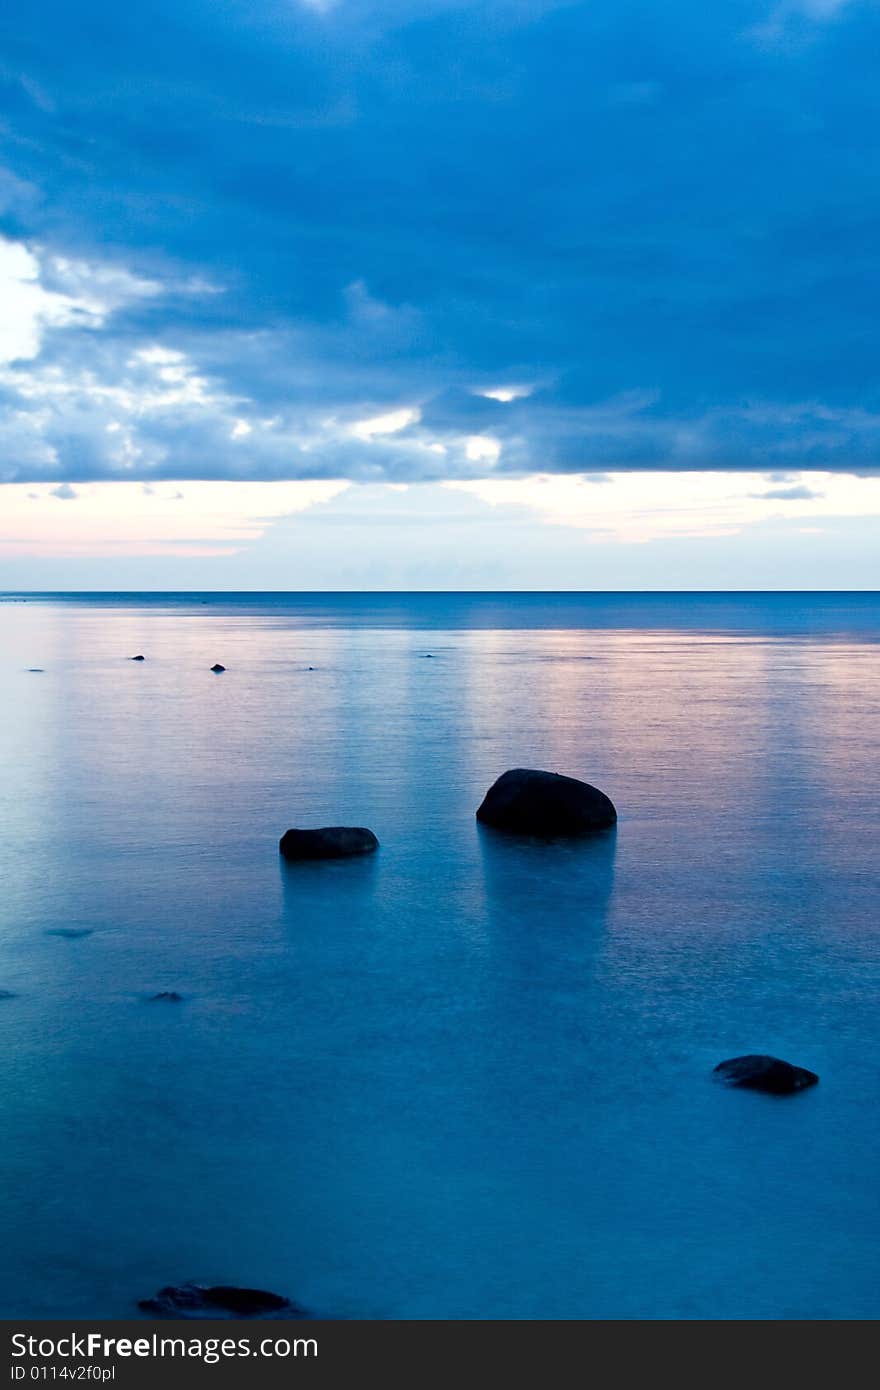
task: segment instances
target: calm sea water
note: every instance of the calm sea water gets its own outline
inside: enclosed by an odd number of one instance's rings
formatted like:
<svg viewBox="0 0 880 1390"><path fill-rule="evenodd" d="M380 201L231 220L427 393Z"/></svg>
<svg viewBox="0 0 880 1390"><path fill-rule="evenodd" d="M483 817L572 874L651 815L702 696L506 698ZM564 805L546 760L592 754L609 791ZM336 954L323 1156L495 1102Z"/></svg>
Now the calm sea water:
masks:
<svg viewBox="0 0 880 1390"><path fill-rule="evenodd" d="M880 1045L877 833L880 778L880 602L877 595L74 596L0 601L0 990L0 1108L0 1316L131 1316L134 1301L165 1283L199 1279L273 1287L325 1315L367 1318L869 1318L878 1316ZM596 781L619 805L618 831L578 847L523 844L477 828L473 812L494 777L515 764L548 767ZM819 1087L784 1101L715 1087L709 1073L719 1059L762 1049L819 1071ZM276 841L290 824L368 824L383 846L370 861L283 867ZM148 1002L163 989L185 996L178 1005Z"/></svg>

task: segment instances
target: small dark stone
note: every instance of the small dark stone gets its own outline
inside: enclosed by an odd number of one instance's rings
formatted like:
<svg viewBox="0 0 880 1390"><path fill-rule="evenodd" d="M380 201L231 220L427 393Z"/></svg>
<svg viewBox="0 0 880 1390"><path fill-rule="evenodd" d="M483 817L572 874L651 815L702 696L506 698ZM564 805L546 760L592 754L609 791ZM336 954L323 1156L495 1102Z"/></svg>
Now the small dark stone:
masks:
<svg viewBox="0 0 880 1390"><path fill-rule="evenodd" d="M713 1073L719 1080L732 1087L746 1088L777 1095L791 1094L816 1084L819 1079L817 1074L783 1060L768 1055L750 1054L724 1061L716 1066Z"/></svg>
<svg viewBox="0 0 880 1390"><path fill-rule="evenodd" d="M28 668L28 673L44 673L44 668Z"/></svg>
<svg viewBox="0 0 880 1390"><path fill-rule="evenodd" d="M502 774L488 791L476 814L478 820L497 829L542 837L573 836L606 829L616 824L617 815L614 805L602 791L577 779L546 771L529 769L513 769Z"/></svg>
<svg viewBox="0 0 880 1390"><path fill-rule="evenodd" d="M373 852L378 848L379 842L371 830L360 827L325 827L314 829L288 829L280 840L280 852L288 860L318 860L344 858Z"/></svg>
<svg viewBox="0 0 880 1390"><path fill-rule="evenodd" d="M71 940L84 938L92 934L92 929L80 928L57 928L48 930L47 934Z"/></svg>
<svg viewBox="0 0 880 1390"><path fill-rule="evenodd" d="M15 993L11 991L3 989L0 989L0 1000L6 1000L11 999L17 997Z"/></svg>
<svg viewBox="0 0 880 1390"><path fill-rule="evenodd" d="M151 996L151 1002L182 1002L183 996L175 991L163 991Z"/></svg>
<svg viewBox="0 0 880 1390"><path fill-rule="evenodd" d="M221 663L216 663L210 668L213 673L223 673L226 669Z"/></svg>
<svg viewBox="0 0 880 1390"><path fill-rule="evenodd" d="M308 1317L307 1312L285 1297L267 1291L229 1286L203 1286L192 1282L179 1286L165 1286L152 1298L140 1300L138 1306L143 1310L165 1318L193 1319L200 1318L263 1318L281 1317L293 1319Z"/></svg>
<svg viewBox="0 0 880 1390"><path fill-rule="evenodd" d="M140 662L144 661L145 657L140 654L134 656L130 658L131 661Z"/></svg>

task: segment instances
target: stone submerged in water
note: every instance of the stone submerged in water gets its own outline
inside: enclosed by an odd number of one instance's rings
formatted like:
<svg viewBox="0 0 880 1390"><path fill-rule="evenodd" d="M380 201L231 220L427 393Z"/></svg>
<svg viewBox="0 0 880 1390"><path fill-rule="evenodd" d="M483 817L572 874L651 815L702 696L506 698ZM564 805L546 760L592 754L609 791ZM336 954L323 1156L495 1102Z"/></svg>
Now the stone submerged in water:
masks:
<svg viewBox="0 0 880 1390"><path fill-rule="evenodd" d="M173 1003L182 1002L183 996L175 991L161 991L150 997L150 1002L169 1002Z"/></svg>
<svg viewBox="0 0 880 1390"><path fill-rule="evenodd" d="M283 1317L292 1319L308 1317L307 1313L289 1299L267 1291L231 1286L205 1286L194 1283L188 1283L178 1286L165 1286L152 1298L140 1300L138 1306L144 1311L152 1313L161 1318L193 1319L200 1318L222 1319Z"/></svg>
<svg viewBox="0 0 880 1390"><path fill-rule="evenodd" d="M280 852L287 860L316 860L345 858L374 852L380 846L377 838L371 830L361 827L325 827L314 829L288 829L280 840Z"/></svg>
<svg viewBox="0 0 880 1390"><path fill-rule="evenodd" d="M775 1095L791 1094L816 1084L819 1079L817 1074L775 1057L757 1054L750 1054L724 1061L716 1066L713 1073L719 1081L733 1087L752 1089Z"/></svg>
<svg viewBox="0 0 880 1390"><path fill-rule="evenodd" d="M577 779L548 771L528 769L513 769L502 774L488 791L476 814L479 821L500 830L544 837L575 836L611 828L617 821L617 812L611 800L600 790Z"/></svg>

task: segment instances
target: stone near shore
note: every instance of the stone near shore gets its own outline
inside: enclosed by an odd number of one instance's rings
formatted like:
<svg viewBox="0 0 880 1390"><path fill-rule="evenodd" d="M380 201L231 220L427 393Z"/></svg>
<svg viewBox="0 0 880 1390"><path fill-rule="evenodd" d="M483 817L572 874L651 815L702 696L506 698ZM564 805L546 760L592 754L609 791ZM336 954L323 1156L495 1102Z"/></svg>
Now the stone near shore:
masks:
<svg viewBox="0 0 880 1390"><path fill-rule="evenodd" d="M756 1054L749 1054L724 1061L716 1066L713 1073L718 1080L729 1086L757 1090L765 1093L777 1095L791 1094L816 1084L819 1079L818 1075L808 1070L772 1056Z"/></svg>
<svg viewBox="0 0 880 1390"><path fill-rule="evenodd" d="M374 852L379 846L378 839L371 830L361 827L325 827L314 829L288 829L280 840L280 852L287 860L319 860L345 858Z"/></svg>
<svg viewBox="0 0 880 1390"><path fill-rule="evenodd" d="M179 1286L164 1286L154 1297L138 1301L138 1306L144 1311L152 1313L161 1318L188 1319L204 1318L217 1319L258 1318L306 1318L308 1314L289 1299L267 1291L231 1286L205 1286L194 1283L186 1283Z"/></svg>
<svg viewBox="0 0 880 1390"><path fill-rule="evenodd" d="M547 771L520 768L505 772L490 788L476 813L478 821L500 830L549 838L560 836L576 836L607 829L616 824L617 812L611 800L600 790L574 778Z"/></svg>

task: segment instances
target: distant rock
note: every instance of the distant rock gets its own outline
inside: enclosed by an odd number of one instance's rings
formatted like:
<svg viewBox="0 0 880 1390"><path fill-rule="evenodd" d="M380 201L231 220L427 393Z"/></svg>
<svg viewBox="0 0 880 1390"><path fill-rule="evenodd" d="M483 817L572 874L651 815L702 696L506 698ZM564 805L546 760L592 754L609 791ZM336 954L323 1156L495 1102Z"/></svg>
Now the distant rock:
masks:
<svg viewBox="0 0 880 1390"><path fill-rule="evenodd" d="M0 989L0 1000L8 1000L17 997L15 993L11 991L3 989Z"/></svg>
<svg viewBox="0 0 880 1390"><path fill-rule="evenodd" d="M213 673L223 673L226 669L221 663L216 663L210 668Z"/></svg>
<svg viewBox="0 0 880 1390"><path fill-rule="evenodd" d="M502 774L488 791L476 814L479 821L501 830L544 837L573 836L606 829L616 824L617 814L614 805L602 791L574 778L547 771L527 769L513 769Z"/></svg>
<svg viewBox="0 0 880 1390"><path fill-rule="evenodd" d="M139 662L143 662L145 659L144 655L139 654L130 658L131 661Z"/></svg>
<svg viewBox="0 0 880 1390"><path fill-rule="evenodd" d="M82 928L56 928L48 930L46 934L72 940L84 938L92 934L92 929Z"/></svg>
<svg viewBox="0 0 880 1390"><path fill-rule="evenodd" d="M819 1079L818 1075L808 1070L771 1056L750 1054L723 1061L714 1068L714 1075L722 1082L733 1087L753 1089L770 1094L781 1095L794 1093L816 1084Z"/></svg>
<svg viewBox="0 0 880 1390"><path fill-rule="evenodd" d="M288 860L318 860L344 858L374 852L380 845L372 830L360 827L324 827L315 829L288 829L280 840L280 852Z"/></svg>
<svg viewBox="0 0 880 1390"><path fill-rule="evenodd" d="M44 673L44 668L28 668L28 673Z"/></svg>
<svg viewBox="0 0 880 1390"><path fill-rule="evenodd" d="M151 996L150 1002L168 1002L175 1003L183 1001L183 996L175 991L162 991Z"/></svg>
<svg viewBox="0 0 880 1390"><path fill-rule="evenodd" d="M308 1317L308 1313L287 1298L267 1291L231 1286L205 1286L194 1283L186 1283L179 1286L165 1286L154 1297L140 1300L138 1306L144 1311L152 1313L161 1318L189 1319L206 1318L277 1318L296 1319Z"/></svg>

